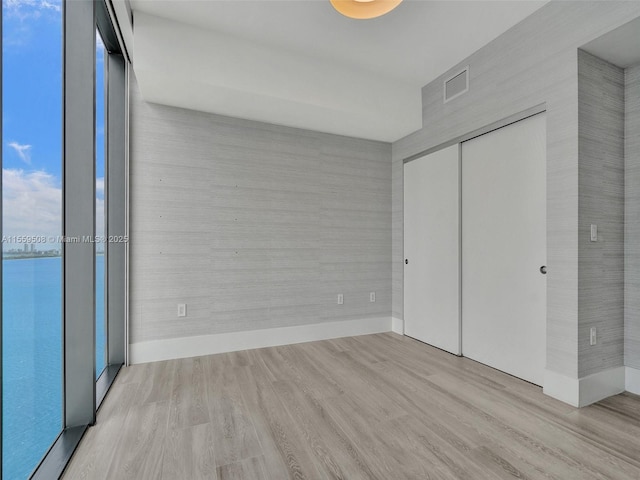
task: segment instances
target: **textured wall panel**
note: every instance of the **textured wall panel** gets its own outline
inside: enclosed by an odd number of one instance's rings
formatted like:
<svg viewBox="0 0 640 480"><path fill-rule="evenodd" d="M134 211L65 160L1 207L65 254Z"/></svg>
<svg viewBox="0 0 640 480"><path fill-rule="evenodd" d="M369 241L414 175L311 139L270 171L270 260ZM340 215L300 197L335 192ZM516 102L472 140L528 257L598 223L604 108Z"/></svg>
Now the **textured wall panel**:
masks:
<svg viewBox="0 0 640 480"><path fill-rule="evenodd" d="M625 365L640 369L640 65L625 69Z"/></svg>
<svg viewBox="0 0 640 480"><path fill-rule="evenodd" d="M548 263L549 267L547 305L547 368L572 377L578 376L578 207L579 203L578 166L578 116L577 49L584 44L640 15L640 2L579 2L559 1L550 3L463 61L423 88L423 128L393 144L393 279L393 315L402 318L402 177L403 159L540 104L545 104L547 109L547 223ZM470 91L443 105L442 81L465 65L470 65Z"/></svg>
<svg viewBox="0 0 640 480"><path fill-rule="evenodd" d="M151 104L143 101L133 80L131 90L131 343L154 340L375 317L391 316L391 144L387 144L305 131ZM176 318L177 303L187 303L187 318ZM344 305L336 305L336 294L344 293ZM376 303L369 303L369 291L376 291Z"/></svg>
<svg viewBox="0 0 640 480"><path fill-rule="evenodd" d="M579 256L579 317L578 336L580 377L623 365L624 323L624 91L624 70L583 51L578 51L579 140L579 229L578 234ZM598 242L590 242L590 224L598 225ZM597 328L598 340L596 345L590 346L590 328Z"/></svg>

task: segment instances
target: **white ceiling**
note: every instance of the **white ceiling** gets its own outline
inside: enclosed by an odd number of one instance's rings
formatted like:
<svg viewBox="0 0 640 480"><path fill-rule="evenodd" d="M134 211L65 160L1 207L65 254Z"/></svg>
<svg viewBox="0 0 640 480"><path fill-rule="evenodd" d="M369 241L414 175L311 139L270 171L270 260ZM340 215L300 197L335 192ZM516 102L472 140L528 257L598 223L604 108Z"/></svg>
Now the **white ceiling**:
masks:
<svg viewBox="0 0 640 480"><path fill-rule="evenodd" d="M131 0L134 22L133 66L143 95L149 101L286 125L385 141L393 141L421 128L420 88L445 72L542 6L547 1L455 1L405 0L397 9L382 17L370 20L352 20L338 14L327 0Z"/></svg>

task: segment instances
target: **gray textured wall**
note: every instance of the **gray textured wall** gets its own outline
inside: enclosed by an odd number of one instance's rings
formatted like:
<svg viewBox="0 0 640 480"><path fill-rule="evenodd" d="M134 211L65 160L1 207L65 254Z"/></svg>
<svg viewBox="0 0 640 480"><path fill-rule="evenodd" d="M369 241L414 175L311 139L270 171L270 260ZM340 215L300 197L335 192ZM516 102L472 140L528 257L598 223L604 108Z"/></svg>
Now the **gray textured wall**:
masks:
<svg viewBox="0 0 640 480"><path fill-rule="evenodd" d="M624 341L624 106L625 89L624 70L583 51L578 51L579 151L579 310L578 342L579 346L579 377L623 365ZM590 224L597 224L598 242L590 242ZM590 330L594 326L597 330L597 345L590 346Z"/></svg>
<svg viewBox="0 0 640 480"><path fill-rule="evenodd" d="M640 369L640 65L625 69L625 365Z"/></svg>
<svg viewBox="0 0 640 480"><path fill-rule="evenodd" d="M132 78L131 95L130 219L131 248L130 279L131 342L384 316L391 315L391 145L318 133L144 103ZM176 318L177 303L187 303L188 317ZM344 306L336 305L336 294L344 293ZM369 303L369 291L376 291L376 303Z"/></svg>
<svg viewBox="0 0 640 480"><path fill-rule="evenodd" d="M393 268L393 317L402 318L402 253L403 245L402 230L402 160L411 155L439 145L529 108L544 103L547 109L547 167L548 229L547 366L550 370L576 378L578 374L579 254L578 84L577 48L640 15L640 2L587 2L553 1L423 88L423 128L393 144ZM442 99L442 82L450 74L465 65L470 65L470 91L445 105Z"/></svg>

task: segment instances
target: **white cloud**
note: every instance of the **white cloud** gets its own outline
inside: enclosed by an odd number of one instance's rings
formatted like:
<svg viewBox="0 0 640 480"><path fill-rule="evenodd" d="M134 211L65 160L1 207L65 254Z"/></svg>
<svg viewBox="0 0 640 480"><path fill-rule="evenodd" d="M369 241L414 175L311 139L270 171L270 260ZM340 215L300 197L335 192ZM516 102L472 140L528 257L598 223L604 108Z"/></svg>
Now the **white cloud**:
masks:
<svg viewBox="0 0 640 480"><path fill-rule="evenodd" d="M51 11L56 13L61 12L61 0L2 0L3 8L8 15L16 16L22 20L30 18L37 18L41 16L42 12Z"/></svg>
<svg viewBox="0 0 640 480"><path fill-rule="evenodd" d="M105 211L105 204L103 199L96 199L96 236L100 237L104 237L105 233L105 219L104 215Z"/></svg>
<svg viewBox="0 0 640 480"><path fill-rule="evenodd" d="M41 8L55 11L56 12L60 12L62 7L58 4L46 1L47 0L42 0L40 3Z"/></svg>
<svg viewBox="0 0 640 480"><path fill-rule="evenodd" d="M23 170L2 168L2 235L6 237L21 236L52 237L60 237L62 229L62 189L57 178L44 171L27 172ZM105 235L104 199L96 197L96 236L101 237ZM43 250L50 248L60 248L60 246L49 242L36 244L36 248ZM96 193L104 191L104 179L99 177L96 181ZM21 248L22 245L10 244L3 244L3 250L9 250L13 248ZM104 245L95 245L100 252L104 250Z"/></svg>
<svg viewBox="0 0 640 480"><path fill-rule="evenodd" d="M104 186L105 188L104 182L104 178L102 177L100 178L96 178L96 195L102 197L104 194Z"/></svg>
<svg viewBox="0 0 640 480"><path fill-rule="evenodd" d="M52 175L42 171L28 172L18 169L2 169L3 193L3 236L59 236L61 231L61 215L62 191L57 179Z"/></svg>
<svg viewBox="0 0 640 480"><path fill-rule="evenodd" d="M96 61L99 63L103 63L104 61L105 47L102 39L100 34L96 29Z"/></svg>
<svg viewBox="0 0 640 480"><path fill-rule="evenodd" d="M100 34L96 29L96 48L100 50L103 50L105 47Z"/></svg>
<svg viewBox="0 0 640 480"><path fill-rule="evenodd" d="M96 236L103 237L105 232L105 218L104 214L105 212L104 189L104 177L96 179ZM102 250L105 248L101 247L98 249Z"/></svg>
<svg viewBox="0 0 640 480"><path fill-rule="evenodd" d="M43 171L26 172L20 169L2 169L3 192L3 236L32 236L57 237L61 235L62 223L62 190L58 180L55 176ZM96 198L96 235L102 237L105 233L105 203L103 198ZM104 179L100 178L96 180L96 192L104 192ZM58 248L58 246L48 243L36 245L39 249L52 248ZM8 244L3 246L4 250L17 247Z"/></svg>
<svg viewBox="0 0 640 480"><path fill-rule="evenodd" d="M7 145L14 149L17 153L20 158L24 163L29 164L31 163L31 153L30 151L32 146L25 144L23 145L16 142L11 142Z"/></svg>

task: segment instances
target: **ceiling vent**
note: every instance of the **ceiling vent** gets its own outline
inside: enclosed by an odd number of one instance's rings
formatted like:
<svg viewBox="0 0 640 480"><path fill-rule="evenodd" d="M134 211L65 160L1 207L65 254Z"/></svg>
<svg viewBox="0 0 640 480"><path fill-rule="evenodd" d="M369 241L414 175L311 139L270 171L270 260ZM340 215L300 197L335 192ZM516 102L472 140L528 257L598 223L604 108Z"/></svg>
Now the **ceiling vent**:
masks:
<svg viewBox="0 0 640 480"><path fill-rule="evenodd" d="M469 88L469 66L467 66L444 81L444 104L455 98L467 92Z"/></svg>

